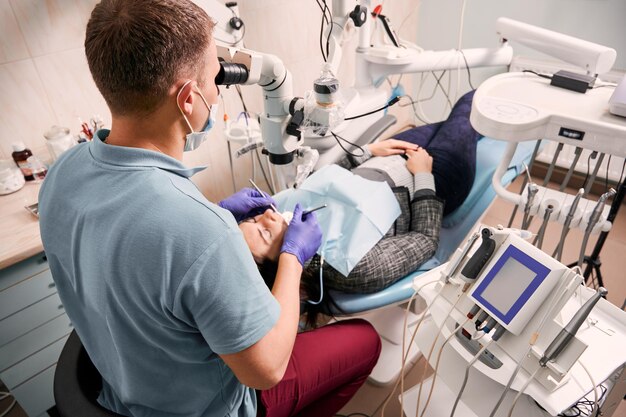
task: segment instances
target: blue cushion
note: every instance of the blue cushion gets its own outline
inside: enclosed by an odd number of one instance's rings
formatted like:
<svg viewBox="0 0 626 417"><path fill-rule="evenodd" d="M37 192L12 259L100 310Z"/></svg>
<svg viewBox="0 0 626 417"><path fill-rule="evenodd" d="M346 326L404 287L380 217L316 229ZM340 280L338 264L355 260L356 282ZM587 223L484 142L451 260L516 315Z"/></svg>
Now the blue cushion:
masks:
<svg viewBox="0 0 626 417"><path fill-rule="evenodd" d="M495 192L491 184L492 177L506 149L508 143L490 138L483 138L478 142L477 152L476 176L468 197L461 206L444 218L441 231L439 246L434 256L428 261L421 265L419 269L379 292L371 294L350 294L330 291L333 298L344 314L352 314L377 308L407 300L413 294L412 283L415 277L447 261L451 255L461 244L481 216L487 209L495 197ZM502 184L506 186L512 182L523 170L522 162L529 163L536 141L520 143L507 171L503 177Z"/></svg>

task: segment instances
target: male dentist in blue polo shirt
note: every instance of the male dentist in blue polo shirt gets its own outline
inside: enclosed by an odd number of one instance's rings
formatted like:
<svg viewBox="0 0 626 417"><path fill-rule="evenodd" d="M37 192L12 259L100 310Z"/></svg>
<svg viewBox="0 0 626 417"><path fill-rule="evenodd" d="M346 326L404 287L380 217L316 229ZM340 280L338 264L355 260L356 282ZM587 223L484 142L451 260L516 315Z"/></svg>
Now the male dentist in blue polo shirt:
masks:
<svg viewBox="0 0 626 417"><path fill-rule="evenodd" d="M296 358L299 311L299 286L303 264L317 251L322 235L313 214L303 219L298 208L288 228L281 251L275 284L269 290L261 277L236 222L254 208L269 206L272 199L246 189L215 205L207 200L189 179L198 170L182 165L183 152L197 148L205 140L215 118L218 93L214 80L219 68L212 32L214 23L203 10L188 0L104 0L95 6L86 29L85 50L90 71L112 114L112 129L98 131L92 142L76 146L64 154L51 169L40 191L41 235L59 295L84 346L104 381L98 400L103 407L127 416L234 416L315 414L318 404L330 404L336 412L360 386L378 358L379 342L370 326L356 321L334 331L356 331L359 344L341 346L341 355L353 356L363 345L373 347L369 360L348 370L335 367L334 358ZM300 380L301 368L310 374L333 368L341 370L341 381L329 370L328 377L306 387ZM311 344L321 328L308 335Z"/></svg>

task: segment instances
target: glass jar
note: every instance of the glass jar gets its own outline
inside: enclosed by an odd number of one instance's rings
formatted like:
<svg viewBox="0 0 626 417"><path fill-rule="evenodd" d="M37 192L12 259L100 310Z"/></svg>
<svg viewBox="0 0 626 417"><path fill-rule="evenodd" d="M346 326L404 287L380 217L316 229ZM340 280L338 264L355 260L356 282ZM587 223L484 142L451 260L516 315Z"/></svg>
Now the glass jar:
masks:
<svg viewBox="0 0 626 417"><path fill-rule="evenodd" d="M58 126L52 126L48 131L43 134L46 140L46 144L51 157L52 163L64 152L76 144L75 139L71 136L69 128Z"/></svg>

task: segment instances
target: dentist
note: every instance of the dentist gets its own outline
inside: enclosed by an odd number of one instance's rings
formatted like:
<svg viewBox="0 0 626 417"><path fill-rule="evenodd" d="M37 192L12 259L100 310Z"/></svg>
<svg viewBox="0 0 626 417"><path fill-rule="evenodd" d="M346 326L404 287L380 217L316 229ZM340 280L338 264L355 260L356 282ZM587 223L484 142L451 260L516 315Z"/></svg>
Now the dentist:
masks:
<svg viewBox="0 0 626 417"><path fill-rule="evenodd" d="M214 23L203 10L188 0L103 0L95 6L86 28L85 51L91 73L112 114L111 130L98 130L93 141L72 148L57 161L48 174L39 195L41 238L61 300L84 346L104 381L98 401L105 408L127 416L330 416L340 409L363 383L378 359L380 340L371 326L362 320L350 320L298 335L300 277L303 266L317 250L322 236L314 214L303 219L298 208L281 244L277 279L271 290L265 285L236 223L253 209L269 206L271 199L251 190L243 190L216 205L208 201L189 179L198 169L182 165L183 152L195 149L204 142L216 116L218 89L214 81L219 68L212 32Z"/></svg>

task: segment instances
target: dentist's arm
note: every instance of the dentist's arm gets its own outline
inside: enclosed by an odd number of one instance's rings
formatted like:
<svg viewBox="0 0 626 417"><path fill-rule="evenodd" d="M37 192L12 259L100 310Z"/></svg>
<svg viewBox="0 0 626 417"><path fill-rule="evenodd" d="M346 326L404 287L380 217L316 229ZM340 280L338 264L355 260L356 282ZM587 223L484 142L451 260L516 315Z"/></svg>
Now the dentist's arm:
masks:
<svg viewBox="0 0 626 417"><path fill-rule="evenodd" d="M294 210L294 215L286 232L279 260L277 275L272 289L272 293L280 305L281 309L279 318L275 325L267 334L251 347L235 354L221 355L222 358L235 374L241 383L256 389L268 389L280 382L287 367L291 354L297 333L300 313L300 279L304 263L314 255L321 243L322 234L314 213L309 214L303 221L301 208L298 204Z"/></svg>

